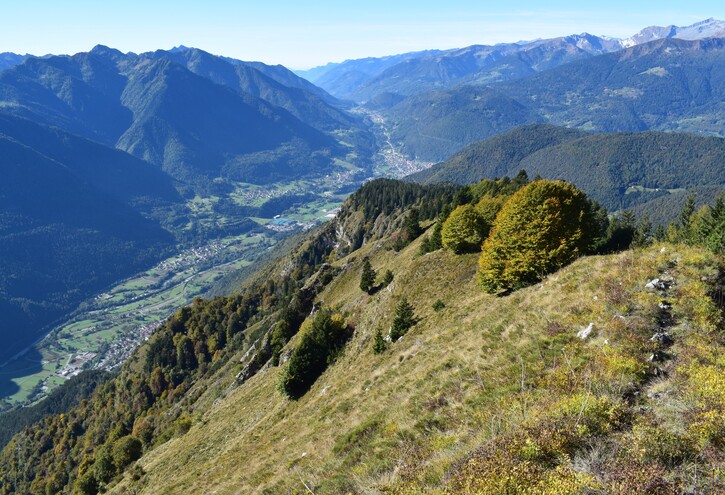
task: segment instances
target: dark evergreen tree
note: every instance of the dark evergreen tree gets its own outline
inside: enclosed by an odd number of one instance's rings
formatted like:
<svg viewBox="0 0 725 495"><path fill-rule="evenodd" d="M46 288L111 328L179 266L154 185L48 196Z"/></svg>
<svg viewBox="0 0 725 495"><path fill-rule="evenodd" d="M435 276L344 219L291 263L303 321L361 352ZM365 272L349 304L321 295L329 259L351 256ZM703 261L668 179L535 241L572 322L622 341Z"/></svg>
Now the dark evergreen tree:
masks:
<svg viewBox="0 0 725 495"><path fill-rule="evenodd" d="M420 245L419 252L420 256L425 254L434 251L431 247L431 240L430 236L427 235L422 238Z"/></svg>
<svg viewBox="0 0 725 495"><path fill-rule="evenodd" d="M637 224L635 230L632 243L633 247L645 247L651 244L653 239L652 230L652 225L649 216L646 212Z"/></svg>
<svg viewBox="0 0 725 495"><path fill-rule="evenodd" d="M412 208L406 217L403 227L403 236L409 243L417 238L422 234L423 230L420 225L419 221L419 213L416 208Z"/></svg>
<svg viewBox="0 0 725 495"><path fill-rule="evenodd" d="M442 227L445 219L442 214L437 219L432 232L430 241L430 245L431 251L437 250L442 248ZM450 211L446 216L450 215Z"/></svg>
<svg viewBox="0 0 725 495"><path fill-rule="evenodd" d="M691 228L692 218L695 211L696 195L692 192L687 198L680 213L677 233L678 231L678 242L691 243L693 240L693 233Z"/></svg>
<svg viewBox="0 0 725 495"><path fill-rule="evenodd" d="M416 322L413 307L404 296L397 306L395 315L390 332L391 341L396 341L402 337Z"/></svg>
<svg viewBox="0 0 725 495"><path fill-rule="evenodd" d="M631 210L626 210L619 216L615 216L608 222L606 232L605 241L598 246L598 251L605 253L618 252L629 248L632 244L635 238L636 232L636 218L634 214Z"/></svg>
<svg viewBox="0 0 725 495"><path fill-rule="evenodd" d="M360 282L360 289L369 294L374 286L376 277L376 273L373 268L368 257L365 257L363 260L362 272Z"/></svg>
<svg viewBox="0 0 725 495"><path fill-rule="evenodd" d="M383 336L380 328L378 328L374 336L373 345L373 350L375 354L380 354L384 352L387 348L387 344Z"/></svg>
<svg viewBox="0 0 725 495"><path fill-rule="evenodd" d="M660 242L666 240L667 236L666 230L664 226L662 224L658 224L656 228L654 234L654 239Z"/></svg>
<svg viewBox="0 0 725 495"><path fill-rule="evenodd" d="M384 275L383 282L382 281L383 287L386 287L392 283L394 276L393 272L391 270L387 270Z"/></svg>
<svg viewBox="0 0 725 495"><path fill-rule="evenodd" d="M711 220L711 227L705 238L705 246L712 251L718 254L725 254L725 196L719 196L716 200L710 212Z"/></svg>

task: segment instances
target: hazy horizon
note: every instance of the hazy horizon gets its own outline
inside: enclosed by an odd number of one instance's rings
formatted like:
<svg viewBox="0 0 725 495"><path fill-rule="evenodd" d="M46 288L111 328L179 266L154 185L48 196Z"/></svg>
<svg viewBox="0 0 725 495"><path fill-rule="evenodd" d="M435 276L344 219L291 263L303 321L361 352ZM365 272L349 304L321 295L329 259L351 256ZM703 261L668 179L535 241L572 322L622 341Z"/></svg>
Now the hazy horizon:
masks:
<svg viewBox="0 0 725 495"><path fill-rule="evenodd" d="M310 5L294 3L288 0L249 5L225 0L213 0L202 5L189 1L143 3L138 0L130 0L121 5L103 5L87 0L71 0L61 3L44 0L36 0L5 6L0 41L0 52L27 53L40 56L47 54L70 54L87 51L99 44L130 52L140 53L182 45L195 47L216 54L245 60L284 65L298 70L356 58L377 57L421 50L458 48L475 44L492 44L584 33L625 38L650 25L689 25L711 17L725 20L725 6L709 1L683 5L679 2L640 1L635 5L618 0L591 6L562 1L549 2L544 6L532 0L520 1L512 8L467 0L450 2L444 5L427 1L384 2L373 0L361 6L345 6L326 0Z"/></svg>

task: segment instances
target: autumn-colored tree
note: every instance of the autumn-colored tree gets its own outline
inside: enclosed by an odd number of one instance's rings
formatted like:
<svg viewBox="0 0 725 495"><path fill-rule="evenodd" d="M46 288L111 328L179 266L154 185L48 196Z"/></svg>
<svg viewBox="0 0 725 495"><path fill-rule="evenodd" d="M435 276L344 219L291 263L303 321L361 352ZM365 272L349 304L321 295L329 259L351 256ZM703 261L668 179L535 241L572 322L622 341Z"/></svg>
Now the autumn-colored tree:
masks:
<svg viewBox="0 0 725 495"><path fill-rule="evenodd" d="M490 226L472 205L467 204L457 207L443 224L441 235L443 247L451 250L457 254L479 250L483 240L488 233Z"/></svg>
<svg viewBox="0 0 725 495"><path fill-rule="evenodd" d="M507 200L509 196L499 195L501 196L488 196L488 195L481 198L475 206L476 211L489 226L493 224L497 215Z"/></svg>
<svg viewBox="0 0 725 495"><path fill-rule="evenodd" d="M546 274L558 269L590 250L594 241L600 234L594 217L593 206L582 191L563 181L538 180L531 183L512 196L499 212L490 235L484 243L479 263L479 284L486 291L492 293L512 289L538 281Z"/></svg>

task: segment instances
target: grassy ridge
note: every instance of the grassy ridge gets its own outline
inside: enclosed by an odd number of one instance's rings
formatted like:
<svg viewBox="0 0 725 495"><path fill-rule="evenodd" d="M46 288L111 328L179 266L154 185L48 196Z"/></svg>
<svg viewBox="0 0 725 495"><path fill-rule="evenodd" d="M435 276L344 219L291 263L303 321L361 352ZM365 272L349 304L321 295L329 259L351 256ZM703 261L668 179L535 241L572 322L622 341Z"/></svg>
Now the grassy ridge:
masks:
<svg viewBox="0 0 725 495"><path fill-rule="evenodd" d="M651 480L670 490L692 485L706 491L722 489L722 453L715 415L722 410L722 344L716 337L721 314L707 294L718 273L718 259L699 250L669 245L611 256L584 258L536 285L502 299L483 294L475 286L475 256L457 256L441 251L419 257L417 242L397 254L369 245L338 263L344 270L319 297L325 304L345 310L356 332L344 355L297 403L284 400L276 390L279 368L268 369L232 391L185 434L148 453L140 462L146 474L137 481L126 478L112 493L154 493L303 493L308 486L318 493L499 493L502 488L483 475L491 465L514 470L509 460L518 458L528 468L518 479L543 493L572 493L583 486L625 494ZM403 295L413 302L421 322L400 342L379 357L371 352L372 337L378 325L387 331L395 305ZM361 256L370 255L376 270L392 269L397 276L390 288L369 297L358 290ZM664 296L673 307L669 330L675 342L661 361L647 361L658 347L650 338L662 323L658 305ZM666 271L675 281L666 294L645 289L645 283ZM594 331L585 341L576 334L591 323ZM431 308L437 298L447 306L439 313ZM696 465L702 475L695 480L688 472Z"/></svg>

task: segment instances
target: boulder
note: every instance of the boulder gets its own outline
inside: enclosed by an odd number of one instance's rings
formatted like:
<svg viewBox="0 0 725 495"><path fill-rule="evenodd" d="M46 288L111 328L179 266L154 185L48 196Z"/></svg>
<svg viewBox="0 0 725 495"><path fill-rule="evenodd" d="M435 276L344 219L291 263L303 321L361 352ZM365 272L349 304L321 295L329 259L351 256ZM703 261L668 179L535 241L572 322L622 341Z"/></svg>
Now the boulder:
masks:
<svg viewBox="0 0 725 495"><path fill-rule="evenodd" d="M583 340L584 340L589 337L593 330L593 322L591 322L588 326L582 329L577 333L577 337Z"/></svg>

